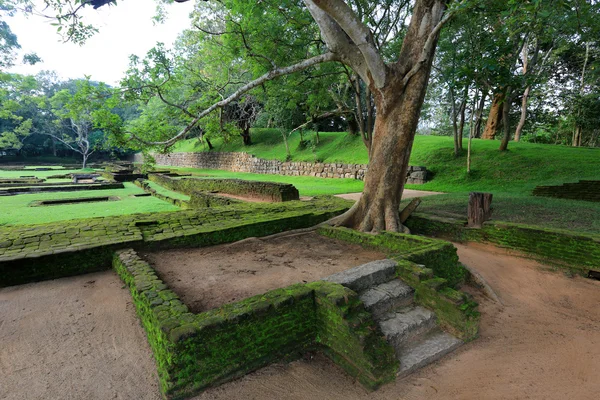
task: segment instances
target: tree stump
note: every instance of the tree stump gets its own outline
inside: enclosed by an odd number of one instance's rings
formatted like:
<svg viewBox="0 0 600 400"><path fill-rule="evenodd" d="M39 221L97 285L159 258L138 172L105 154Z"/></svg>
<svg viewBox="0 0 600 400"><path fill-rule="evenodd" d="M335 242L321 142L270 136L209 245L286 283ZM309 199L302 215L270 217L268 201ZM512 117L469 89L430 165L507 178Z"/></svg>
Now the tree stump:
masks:
<svg viewBox="0 0 600 400"><path fill-rule="evenodd" d="M489 193L475 192L471 192L469 196L468 211L468 222L467 226L473 228L482 228L484 222L490 219L492 212L491 206L493 194Z"/></svg>

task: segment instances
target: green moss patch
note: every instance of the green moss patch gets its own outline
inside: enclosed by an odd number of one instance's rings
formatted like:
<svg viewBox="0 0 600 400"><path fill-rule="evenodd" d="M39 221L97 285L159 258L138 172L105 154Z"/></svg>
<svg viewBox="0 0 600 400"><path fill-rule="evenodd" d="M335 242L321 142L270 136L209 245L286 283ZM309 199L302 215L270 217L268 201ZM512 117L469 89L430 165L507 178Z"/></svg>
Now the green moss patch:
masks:
<svg viewBox="0 0 600 400"><path fill-rule="evenodd" d="M156 359L162 392L169 398L185 398L205 388L237 377L275 361L296 358L308 350L323 349L325 353L368 387L373 388L394 378L398 366L392 350L382 336L378 335L370 315L366 313L355 293L336 284L320 282L305 285L299 284L275 290L199 314L192 314L173 292L160 281L151 267L137 256L133 250L120 250L114 257L113 266L130 290Z"/></svg>
<svg viewBox="0 0 600 400"><path fill-rule="evenodd" d="M551 262L556 265L571 269L579 270L583 274L588 274L590 270L600 271L600 236L579 234L562 230L541 228L519 224L496 222L487 222L482 229L471 229L465 227L466 221L449 218L442 218L427 214L414 214L407 220L406 224L413 232L431 236L436 236L456 241L465 241L488 242L503 247L522 251L531 255L535 258Z"/></svg>
<svg viewBox="0 0 600 400"><path fill-rule="evenodd" d="M272 182L250 181L235 179L213 179L191 178L180 178L176 179L162 174L151 174L149 179L171 190L191 195L195 192L220 192L233 195L242 196L276 202L282 202L295 200L299 200L299 194L297 189L292 185Z"/></svg>
<svg viewBox="0 0 600 400"><path fill-rule="evenodd" d="M297 228L304 228L318 224L346 210L349 203L338 198L316 198L309 202L291 202L272 204L241 204L235 207L218 207L175 212L153 213L70 221L42 225L6 227L0 229L0 287L47 279L52 279L89 272L108 267L110 263L101 257L94 257L94 251L106 248L115 249L128 247L156 249L160 248L197 247L231 242L253 236L263 236ZM86 250L91 257L82 265L79 254ZM53 267L55 262L61 267Z"/></svg>

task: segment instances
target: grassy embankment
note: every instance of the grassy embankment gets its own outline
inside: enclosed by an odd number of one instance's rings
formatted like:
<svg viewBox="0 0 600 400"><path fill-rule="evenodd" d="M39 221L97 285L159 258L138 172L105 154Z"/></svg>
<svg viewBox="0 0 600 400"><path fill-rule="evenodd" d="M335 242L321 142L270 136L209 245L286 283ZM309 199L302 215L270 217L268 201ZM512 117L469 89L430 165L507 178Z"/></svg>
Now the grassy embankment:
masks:
<svg viewBox="0 0 600 400"><path fill-rule="evenodd" d="M472 173L466 173L466 154L455 159L452 148L452 139L448 137L416 136L410 165L425 165L434 175L434 179L425 185L407 185L407 188L444 192L448 194L423 198L419 211L444 215L452 214L465 215L469 191L486 191L494 194L494 219L497 220L593 233L600 233L600 204L530 196L534 186L559 184L586 179L600 179L600 149L593 149L523 143L510 143L508 152L498 152L499 141L473 140ZM298 150L299 135L292 136L289 141L293 161L366 163L368 159L366 150L359 137L351 137L344 133L320 133L320 144L313 149ZM363 183L354 180L248 174L186 168L184 171L212 176L274 181L294 184L302 195L334 194L360 191ZM262 158L284 160L286 156L285 148L279 130L255 130L253 135L254 145L245 148L238 139L228 145L214 140L215 151L245 151ZM178 144L172 151L205 151L195 138ZM314 134L306 134L305 139L314 140Z"/></svg>

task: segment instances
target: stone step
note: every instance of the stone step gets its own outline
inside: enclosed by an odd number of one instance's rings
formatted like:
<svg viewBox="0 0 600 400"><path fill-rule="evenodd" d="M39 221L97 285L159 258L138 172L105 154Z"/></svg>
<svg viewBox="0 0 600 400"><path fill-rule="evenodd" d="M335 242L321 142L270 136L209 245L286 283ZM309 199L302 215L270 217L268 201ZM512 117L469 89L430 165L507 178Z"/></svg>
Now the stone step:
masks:
<svg viewBox="0 0 600 400"><path fill-rule="evenodd" d="M422 367L440 359L445 355L453 351L464 343L450 334L444 332L438 328L432 330L419 339L409 343L400 350L399 358L400 364L400 369L397 375L400 377L407 375Z"/></svg>
<svg viewBox="0 0 600 400"><path fill-rule="evenodd" d="M409 342L414 338L427 332L436 327L436 315L432 312L424 307L411 305L386 314L378 322L380 328L386 339L396 350L396 354L400 356L400 350Z"/></svg>
<svg viewBox="0 0 600 400"><path fill-rule="evenodd" d="M322 280L340 284L358 293L362 292L370 288L394 279L396 272L397 262L387 259L370 262L338 273L336 273Z"/></svg>
<svg viewBox="0 0 600 400"><path fill-rule="evenodd" d="M380 284L369 289L360 294L360 300L364 303L365 307L372 315L376 321L382 318L393 309L410 305L413 301L413 296L414 290L400 279L394 279L390 281Z"/></svg>

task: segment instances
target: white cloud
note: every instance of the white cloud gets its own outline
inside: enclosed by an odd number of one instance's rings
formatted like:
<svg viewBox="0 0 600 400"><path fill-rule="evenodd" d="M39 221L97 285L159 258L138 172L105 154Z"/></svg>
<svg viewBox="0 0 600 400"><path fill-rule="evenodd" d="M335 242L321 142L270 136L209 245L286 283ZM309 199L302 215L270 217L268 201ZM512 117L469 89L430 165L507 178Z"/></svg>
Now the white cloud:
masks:
<svg viewBox="0 0 600 400"><path fill-rule="evenodd" d="M155 12L155 2L148 0L120 0L117 6L104 6L97 10L87 7L83 10L84 22L93 24L101 30L82 46L71 43L64 43L48 19L38 16L25 17L21 15L6 19L18 39L24 53L36 52L44 62L31 66L18 64L10 71L25 74L34 74L42 70L55 70L61 78L80 78L86 75L91 75L92 79L115 85L123 76L128 64L128 58L131 53L142 56L159 41L170 47L180 32L190 26L189 14L193 9L194 1L174 4L168 7L168 18L164 24L153 25L152 18Z"/></svg>

